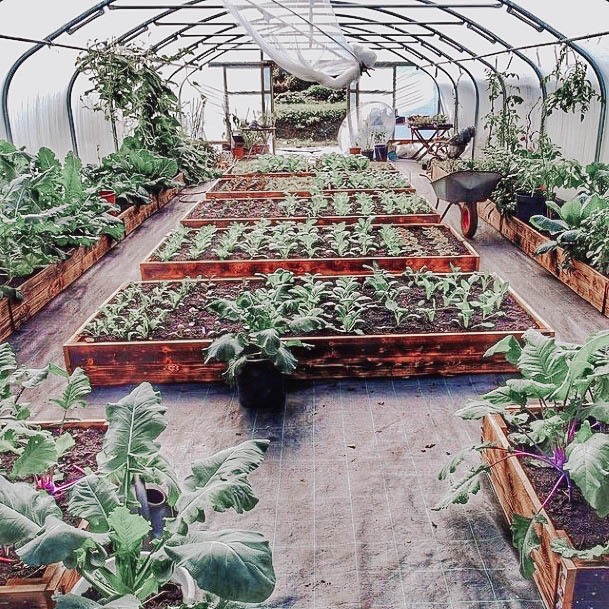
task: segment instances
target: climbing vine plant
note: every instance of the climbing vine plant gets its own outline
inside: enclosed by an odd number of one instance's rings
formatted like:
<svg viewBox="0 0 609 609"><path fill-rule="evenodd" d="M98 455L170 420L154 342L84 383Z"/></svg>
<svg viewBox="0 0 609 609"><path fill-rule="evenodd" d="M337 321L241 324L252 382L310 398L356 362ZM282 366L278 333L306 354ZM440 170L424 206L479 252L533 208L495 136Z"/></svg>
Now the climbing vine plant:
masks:
<svg viewBox="0 0 609 609"><path fill-rule="evenodd" d="M90 78L93 87L85 95L96 92L99 100L92 108L103 112L112 125L114 139L118 148L116 125L119 120L125 120L133 129L133 139L138 147L151 151L158 155L176 160L187 181L191 183L200 182L214 177L215 153L206 143L193 141L188 138L180 123L181 110L179 102L169 83L161 74L160 69L176 60L172 57L160 56L150 50L137 47L120 45L115 40L94 43L77 61L77 67Z"/></svg>
<svg viewBox="0 0 609 609"><path fill-rule="evenodd" d="M578 113L582 122L593 100L601 97L596 91L587 76L587 65L576 56L573 63L569 65L569 49L563 45L559 54L555 68L545 79L546 83L555 82L556 87L553 92L548 95L545 104L546 115L550 115L555 110L560 110L566 113Z"/></svg>
<svg viewBox="0 0 609 609"><path fill-rule="evenodd" d="M510 79L519 79L516 73L487 70L487 82L490 107L490 111L485 118L485 127L488 131L489 137L489 144L503 147L513 151L519 146L522 134L522 128L518 108L525 101L520 94L519 86L512 85L505 87L505 83ZM503 100L501 107L497 107L501 96Z"/></svg>

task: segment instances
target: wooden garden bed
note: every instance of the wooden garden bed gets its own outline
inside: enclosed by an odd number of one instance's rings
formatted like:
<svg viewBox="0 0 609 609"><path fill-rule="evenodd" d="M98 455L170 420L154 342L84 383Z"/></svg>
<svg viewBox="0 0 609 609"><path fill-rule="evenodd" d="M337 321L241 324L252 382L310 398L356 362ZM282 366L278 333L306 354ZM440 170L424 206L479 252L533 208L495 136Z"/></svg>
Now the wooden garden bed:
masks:
<svg viewBox="0 0 609 609"><path fill-rule="evenodd" d="M537 531L541 540L541 547L531 554L536 567L534 575L535 581L547 609L606 609L609 605L609 560L586 561L565 559L551 550L552 541L559 538L569 540L566 532L555 528L546 512L542 509L541 514L545 516L547 524L537 526ZM490 477L492 485L508 522L512 523L514 512L529 517L538 512L542 504L518 459L512 458L501 461L496 450L488 450L483 454L488 463L497 463L491 470ZM489 415L483 420L482 439L504 448L508 448L507 427L503 418L498 415Z"/></svg>
<svg viewBox="0 0 609 609"><path fill-rule="evenodd" d="M310 197L312 193L310 189L302 190L222 190L223 184L240 176L247 177L268 177L270 176L280 178L297 177L306 178L310 177L313 181L314 173L304 173L252 174L229 174L219 177L205 194L207 198L225 199L246 198L284 198L286 194L291 194L302 197ZM330 194L338 192L344 192L354 196L357 193L368 193L372 194L381 191L389 191L399 193L414 193L415 189L411 187L405 187L403 188L355 188L325 189L323 193Z"/></svg>
<svg viewBox="0 0 609 609"><path fill-rule="evenodd" d="M117 245L117 242L105 234L93 246L76 248L67 259L50 265L41 270L21 284L18 288L22 295L22 300L15 302L8 298L0 298L0 341L4 340L43 308ZM119 215L125 227L125 237L133 232L148 218L168 203L180 189L172 188L153 196L151 202L146 205L130 207Z"/></svg>
<svg viewBox="0 0 609 609"><path fill-rule="evenodd" d="M567 263L565 252L562 248L540 255L534 255L537 248L548 241L548 237L542 234L529 225L514 217L507 217L500 214L492 201L486 201L478 204L479 215L483 219L515 245L572 290L606 316L609 317L609 278L594 269L589 265L583 262L574 260Z"/></svg>
<svg viewBox="0 0 609 609"><path fill-rule="evenodd" d="M269 274L280 268L297 274L312 273L323 275L350 275L368 272L364 267L375 264L390 272L402 272L407 266L417 271L423 268L436 272L450 272L453 267L457 267L463 272L471 272L479 269L480 258L477 252L450 227L446 225L437 225L450 234L459 241L466 253L457 255L391 256L342 257L312 258L279 258L273 259L265 258L222 260L215 259L155 261L152 254L162 246L164 241L156 247L140 266L142 280L177 280L189 277L250 277L260 273Z"/></svg>
<svg viewBox="0 0 609 609"><path fill-rule="evenodd" d="M607 317L609 317L609 277L600 273L584 262L574 260L567 262L567 258L562 248L540 255L534 255L537 248L548 241L548 237L539 232L531 226L515 217L510 217L500 214L492 200L478 203L478 213L481 218L554 276ZM432 164L432 179L437 179L447 174L444 170Z"/></svg>
<svg viewBox="0 0 609 609"><path fill-rule="evenodd" d="M62 563L56 563L47 566L40 578L19 578L8 580L4 586L0 586L0 609L52 609L56 606L52 599L54 595L68 593L80 577L76 571L66 569ZM107 428L107 422L103 420L84 420L82 421L69 421L64 423L64 428L68 429L98 427ZM39 421L32 424L45 428L57 427L60 422L52 421ZM79 526L83 528L87 527L87 522L82 520Z"/></svg>
<svg viewBox="0 0 609 609"><path fill-rule="evenodd" d="M516 331L457 331L438 333L310 336L301 338L313 348L298 352L299 362L295 377L300 379L366 377L400 377L435 374L449 375L479 373L512 372L516 369L501 356L484 358L484 352L508 334L519 338L527 328ZM84 329L98 313L94 313L64 346L65 366L71 371L78 367L83 368L93 384L98 386L136 383L146 380L155 383L166 383L216 381L221 379L226 365L216 362L205 364L203 351L211 344L211 339L90 342L83 336ZM519 296L510 290L510 294L517 304L528 313L537 329L548 336L554 334L545 322L537 316ZM218 279L214 282L234 281Z"/></svg>
<svg viewBox="0 0 609 609"><path fill-rule="evenodd" d="M202 213L197 211L203 204L197 203L181 221L182 225L192 228L200 228L207 225L215 225L219 227L225 227L235 222L248 223L259 221L264 217L274 223L286 221L302 222L310 220L313 216L283 216L278 214L271 217L264 216L246 217L239 215L240 204L245 200L242 199L234 199L234 215L230 217L204 217ZM373 213L375 223L380 224L440 224L440 214L430 209L429 213L393 214ZM361 219L368 216L352 214L346 216L332 215L314 215L317 225L325 225L342 222L349 224L355 224Z"/></svg>

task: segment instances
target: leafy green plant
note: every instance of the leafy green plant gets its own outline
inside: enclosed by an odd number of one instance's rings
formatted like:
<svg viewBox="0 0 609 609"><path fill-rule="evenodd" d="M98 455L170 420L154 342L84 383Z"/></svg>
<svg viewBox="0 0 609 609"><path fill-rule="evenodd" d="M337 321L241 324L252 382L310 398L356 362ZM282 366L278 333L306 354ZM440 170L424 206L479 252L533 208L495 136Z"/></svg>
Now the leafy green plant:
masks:
<svg viewBox="0 0 609 609"><path fill-rule="evenodd" d="M168 235L163 244L159 249L156 254L159 260L163 262L171 261L181 250L184 245L186 244L189 233L189 229L181 224L177 229Z"/></svg>
<svg viewBox="0 0 609 609"><path fill-rule="evenodd" d="M33 491L29 486L0 478L0 513L11 516L10 520L4 517L0 521L0 544L13 545L24 563L35 566L61 561L78 571L99 597L101 607L120 602L138 609L167 583L178 568L185 569L201 589L222 599L245 602L262 602L272 593L275 581L269 544L261 535L252 531L228 530L213 531L194 529L193 525L204 522L207 508L222 512L232 509L239 513L250 510L258 503L247 476L261 464L268 445L267 440L251 440L194 463L182 490L167 460L161 456L157 439L166 426L165 411L158 395L148 383L144 383L116 404L108 404L106 411L109 427L98 459L99 473L85 476L72 488L68 509L73 516L89 520L89 530L78 529L63 521L61 511L50 496ZM132 510L140 507L133 489L136 476L146 481L162 481L168 489L168 500L174 511L173 517L166 519L161 538L149 540L150 523ZM91 609L91 600L80 596L66 595L55 598L58 608ZM150 553L142 553L144 541L150 544Z"/></svg>
<svg viewBox="0 0 609 609"><path fill-rule="evenodd" d="M591 218L605 217L609 215L609 200L595 194L587 196L583 194L561 205L551 201L547 202L547 207L558 215L557 220L541 215L532 216L530 221L532 225L540 231L549 233L553 238L537 248L535 254L542 254L560 247L564 249L570 259L588 260L588 249L595 241L593 234L588 228L589 224L598 221ZM601 234L601 245L603 235Z"/></svg>
<svg viewBox="0 0 609 609"><path fill-rule="evenodd" d="M113 40L93 43L77 60L77 68L88 76L94 87L84 95L95 92L100 100L93 105L94 110L103 111L111 123L116 147L118 148L118 138L115 125L120 118L135 123L133 137L137 147L177 162L188 183L198 183L216 176L215 165L215 154L208 144L191 140L187 137L180 124L181 111L179 103L169 83L161 74L161 70L172 58L156 55L154 51L127 45L122 45Z"/></svg>
<svg viewBox="0 0 609 609"><path fill-rule="evenodd" d="M70 151L62 164L48 148L41 148L32 160L25 173L19 175L6 184L0 184L0 279L10 286L14 279L30 275L37 270L67 257L70 248L94 245L103 234L119 240L124 234L124 226L120 220L110 214L115 208L88 190L81 174L81 163Z"/></svg>
<svg viewBox="0 0 609 609"><path fill-rule="evenodd" d="M296 369L297 361L291 349L308 346L299 339L281 339L286 334L298 334L308 333L323 326L322 320L316 315L292 315L292 303L284 299L285 292L289 287L287 281L291 280L292 274L288 273L284 275L278 273L269 287L259 289L255 291L244 291L235 300L217 299L210 304L210 308L218 314L221 319L239 323L243 329L239 332L223 334L213 342L207 350L206 362L215 359L228 363L226 375L231 382L249 361L263 359L270 361L281 373L290 374Z"/></svg>
<svg viewBox="0 0 609 609"><path fill-rule="evenodd" d="M125 205L138 205L150 203L151 194L157 194L162 190L177 186L173 179L178 174L178 166L175 160L163 157L146 150L139 148L134 138L125 138L120 150L103 158L100 165L96 167L90 166L86 168L85 172L88 179L93 185L96 191L105 190L110 190L114 192L118 201Z"/></svg>
<svg viewBox="0 0 609 609"><path fill-rule="evenodd" d="M604 331L590 336L583 345L563 344L534 330L529 330L524 334L522 346L514 337L506 337L489 350L487 355L503 354L508 361L518 367L523 378L508 379L504 385L485 394L482 399L471 402L455 414L466 420L479 419L491 414L501 414L510 428L510 447L506 449L487 442L467 448L455 455L439 474L441 479L449 479L472 452L489 454L488 462L472 466L461 479L450 481L450 489L437 505L438 510L455 503L466 503L470 495L479 492L481 476L506 459L515 458L555 471L554 486L535 514L516 514L512 527L514 542L520 553L521 572L530 577L535 569L529 553L539 547L537 527L546 521L543 510L558 493L564 493L564 501L570 502L572 485L576 485L589 506L602 518L609 514L609 482L605 474L609 461L609 436L607 432L609 387L609 331ZM559 539L552 544L554 551L571 558L591 559L609 555L609 544L578 551Z"/></svg>
<svg viewBox="0 0 609 609"><path fill-rule="evenodd" d="M555 81L555 89L547 97L545 101L545 111L548 116L558 109L567 113L578 113L582 122L590 108L592 100L600 98L587 76L587 65L576 56L572 65L568 64L569 49L566 45L561 48L555 69L545 79L546 84Z"/></svg>

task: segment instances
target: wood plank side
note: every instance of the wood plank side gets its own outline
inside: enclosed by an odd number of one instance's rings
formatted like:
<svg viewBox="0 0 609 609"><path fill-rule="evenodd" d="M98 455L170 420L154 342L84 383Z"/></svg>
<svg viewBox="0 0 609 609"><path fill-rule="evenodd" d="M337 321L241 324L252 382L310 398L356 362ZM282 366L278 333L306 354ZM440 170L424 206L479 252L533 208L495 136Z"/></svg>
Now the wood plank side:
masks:
<svg viewBox="0 0 609 609"><path fill-rule="evenodd" d="M6 298L0 299L0 341L4 340L42 309L52 300L81 276L113 248L118 244L105 234L91 247L76 248L69 258L46 267L24 282L19 288L23 297L21 301L12 303ZM130 208L118 216L125 225L126 236L137 229L143 222L171 200L180 191L177 187L153 196L153 200L149 205Z"/></svg>
<svg viewBox="0 0 609 609"><path fill-rule="evenodd" d="M10 579L4 586L0 586L0 609L50 609L55 606L51 599L52 594L58 589L66 570L62 564L56 563L46 567L42 576L38 578L30 578Z"/></svg>
<svg viewBox="0 0 609 609"><path fill-rule="evenodd" d="M298 353L299 365L294 378L332 378L390 376L404 376L430 374L454 375L463 373L494 372L513 372L514 368L501 357L484 358L484 353L499 340L508 334L520 337L523 332L497 332L397 335L303 337L313 348ZM204 364L203 350L209 346L211 340L88 343L75 338L64 346L66 365L70 371L78 366L83 367L94 385L113 385L140 382L144 380L162 383L220 380L225 365L217 363ZM540 328L546 334L553 334L549 329Z"/></svg>
<svg viewBox="0 0 609 609"><path fill-rule="evenodd" d="M606 586L606 582L609 577L609 559L594 561L583 561L564 559L552 551L551 544L554 539L561 538L569 541L568 534L555 528L545 510L541 510L542 504L518 459L514 458L501 461L501 452L496 450L487 450L482 454L487 463L496 463L490 473L491 483L508 522L512 522L515 513L528 516L541 512L545 517L548 523L537 527L541 542L540 548L532 554L536 567L534 578L547 609L575 609L581 605L595 609L601 609L605 606L600 593ZM507 427L503 418L498 415L490 415L484 418L482 426L482 441L493 442L496 446L506 449L510 446L507 437ZM578 587L578 583L590 571L593 575L592 580L598 579L598 592L585 585ZM598 604L592 599L599 597Z"/></svg>
<svg viewBox="0 0 609 609"><path fill-rule="evenodd" d="M215 190L213 186L211 189L206 192L206 198L211 199L250 199L255 198L282 199L288 194L305 198L309 198L314 194L310 191L223 191ZM414 188L410 187L403 188L369 189L332 189L324 190L323 195L330 196L336 193L346 193L351 196L355 196L355 194L360 193L374 194L378 192L391 192L403 194L412 194L416 192Z"/></svg>
<svg viewBox="0 0 609 609"><path fill-rule="evenodd" d="M452 267L458 267L464 272L479 270L479 256L471 254L456 256L335 258L288 259L212 260L158 262L146 260L140 264L140 268L142 280L177 280L189 277L231 277L236 278L249 277L259 273L268 274L280 269L291 271L298 274L313 273L324 275L347 275L370 272L365 266L370 266L374 263L387 271L402 272L407 266L417 271L423 268L436 272L450 272Z"/></svg>

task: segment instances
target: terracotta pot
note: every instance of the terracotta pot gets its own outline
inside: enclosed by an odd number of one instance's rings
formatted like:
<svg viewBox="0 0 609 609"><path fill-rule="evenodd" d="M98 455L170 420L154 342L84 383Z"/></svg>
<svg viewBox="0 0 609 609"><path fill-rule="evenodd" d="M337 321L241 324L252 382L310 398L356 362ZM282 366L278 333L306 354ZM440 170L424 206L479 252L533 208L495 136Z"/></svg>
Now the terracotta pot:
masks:
<svg viewBox="0 0 609 609"><path fill-rule="evenodd" d="M99 196L103 199L112 204L116 204L116 195L114 191L110 190L100 190L99 192Z"/></svg>
<svg viewBox="0 0 609 609"><path fill-rule="evenodd" d="M349 154L353 155L357 155L361 154L361 147L350 147L349 150Z"/></svg>
<svg viewBox="0 0 609 609"><path fill-rule="evenodd" d="M236 159L243 159L245 155L245 151L244 147L234 147L232 150L233 157Z"/></svg>

